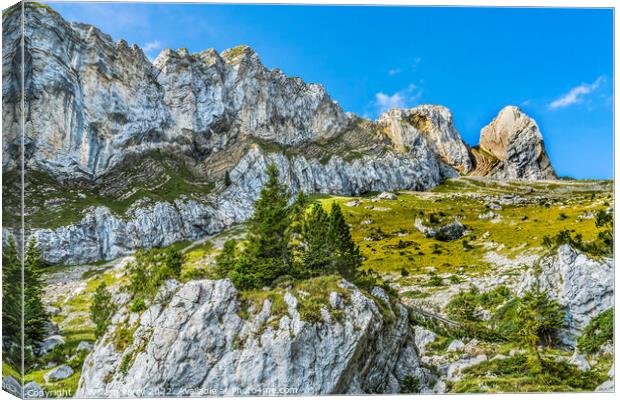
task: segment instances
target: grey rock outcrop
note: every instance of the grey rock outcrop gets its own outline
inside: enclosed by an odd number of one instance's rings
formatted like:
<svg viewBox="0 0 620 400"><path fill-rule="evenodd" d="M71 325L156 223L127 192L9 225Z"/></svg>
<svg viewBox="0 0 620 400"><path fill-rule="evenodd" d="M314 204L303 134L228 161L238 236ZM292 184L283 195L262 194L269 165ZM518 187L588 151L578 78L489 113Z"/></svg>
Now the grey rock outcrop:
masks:
<svg viewBox="0 0 620 400"><path fill-rule="evenodd" d="M65 342L64 338L60 335L53 335L43 340L43 342L39 345L38 350L38 354L41 355L47 354L49 352L59 345L63 345Z"/></svg>
<svg viewBox="0 0 620 400"><path fill-rule="evenodd" d="M67 365L63 364L49 372L44 376L45 382L53 382L65 379L73 375L75 371L71 367Z"/></svg>
<svg viewBox="0 0 620 400"><path fill-rule="evenodd" d="M444 178L439 171L420 161L395 154L378 157L367 156L348 162L337 156L331 157L327 164L301 156L290 158L278 153L265 153L257 147L248 152L230 172L230 178L234 183L221 192L213 194L203 201L182 197L172 203L162 202L141 202L132 206L124 216L117 215L105 207L96 207L89 211L79 223L54 229L37 229L31 233L36 239L43 258L53 264L76 264L119 257L137 249L164 246L185 239L196 239L218 232L235 223L243 222L252 215L253 203L266 179L265 169L273 161L281 172L281 178L295 192L302 190L307 193L326 193L354 195L369 191L387 191L398 187L422 190L435 186Z"/></svg>
<svg viewBox="0 0 620 400"><path fill-rule="evenodd" d="M463 236L466 227L457 219L447 223L435 225L425 225L424 221L420 218L416 218L414 222L415 228L429 238L436 238L439 240L447 240L445 241L455 240Z"/></svg>
<svg viewBox="0 0 620 400"><path fill-rule="evenodd" d="M531 268L523 277L516 290L519 295L533 288L548 292L550 296L566 307L568 330L561 335L562 340L569 345L574 345L576 336L587 325L590 320L600 313L612 307L614 303L614 272L613 259L594 260L579 252L568 245L563 245L558 248L557 254L543 258L537 266Z"/></svg>
<svg viewBox="0 0 620 400"><path fill-rule="evenodd" d="M390 110L380 116L377 122L392 141L396 147L404 151L412 152L423 143L429 145L442 160L462 173L466 173L471 170L472 164L468 149L454 126L452 114L446 107L435 105L421 105L414 108L405 110L401 109Z"/></svg>
<svg viewBox="0 0 620 400"><path fill-rule="evenodd" d="M549 179L556 179L557 177L546 152L543 139L538 126L534 120L517 107L509 106L501 110L494 120L481 130L479 148L496 158L498 162L486 176L498 179L526 179L530 180Z"/></svg>
<svg viewBox="0 0 620 400"><path fill-rule="evenodd" d="M7 375L2 378L2 389L16 396L22 397L22 389L21 385L17 379L11 375Z"/></svg>
<svg viewBox="0 0 620 400"><path fill-rule="evenodd" d="M29 381L31 382L27 382L24 386L24 397L27 398L42 398L46 397L45 395L45 391L42 389L40 385L33 381Z"/></svg>
<svg viewBox="0 0 620 400"><path fill-rule="evenodd" d="M76 397L127 396L135 389L145 396L165 389L169 395L210 392L220 394L263 394L275 388L289 388L297 394L344 393L397 393L405 376L416 376L424 389L430 385L430 373L420 365L406 311L402 306L393 304L396 318L391 324L384 318L375 302L346 282L340 283L347 294L338 301L326 303L322 312L324 321L313 323L303 321L298 310L299 302L290 292L283 296L289 310L285 315L271 316L271 301L266 300L257 314L243 320L239 315L240 305L235 289L229 280L210 281L204 280L185 283L167 304L154 304L139 317L123 308L113 319L113 323L135 324L134 342L125 351L117 352L110 340L115 331L112 325L85 361ZM334 305L341 311L339 319L331 317L330 310ZM275 391L269 394L290 394Z"/></svg>

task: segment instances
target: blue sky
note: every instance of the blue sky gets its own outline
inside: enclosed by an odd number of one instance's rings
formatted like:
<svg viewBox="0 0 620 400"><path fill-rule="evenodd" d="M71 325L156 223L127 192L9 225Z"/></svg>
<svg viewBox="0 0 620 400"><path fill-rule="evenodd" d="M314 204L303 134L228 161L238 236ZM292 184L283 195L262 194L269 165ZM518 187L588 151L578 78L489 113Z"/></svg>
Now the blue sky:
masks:
<svg viewBox="0 0 620 400"><path fill-rule="evenodd" d="M152 59L165 47L187 47L192 53L212 47L219 51L244 43L253 47L268 68L279 67L288 75L323 84L332 97L345 109L373 119L389 107L409 107L426 103L445 105L453 111L456 127L469 145L477 144L480 130L507 104L518 105L538 122L553 164L559 174L580 178L613 178L613 13L610 9L473 8L301 6L75 3L48 2L67 19L94 24L113 37L141 45Z"/></svg>

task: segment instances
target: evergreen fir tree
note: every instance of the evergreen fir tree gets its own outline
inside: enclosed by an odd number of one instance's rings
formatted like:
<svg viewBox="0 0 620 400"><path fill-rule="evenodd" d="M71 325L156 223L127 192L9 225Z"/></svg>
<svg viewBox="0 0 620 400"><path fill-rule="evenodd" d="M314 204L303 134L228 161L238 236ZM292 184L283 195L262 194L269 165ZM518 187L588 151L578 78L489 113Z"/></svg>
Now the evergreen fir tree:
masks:
<svg viewBox="0 0 620 400"><path fill-rule="evenodd" d="M333 244L329 242L328 231L329 216L319 203L315 203L301 224L300 240L301 256L301 274L307 276L315 276L328 273L330 272Z"/></svg>
<svg viewBox="0 0 620 400"><path fill-rule="evenodd" d="M224 184L226 187L230 186L232 182L231 181L229 173L229 171L226 171L225 174L224 180Z"/></svg>
<svg viewBox="0 0 620 400"><path fill-rule="evenodd" d="M540 342L548 346L552 345L554 331L564 326L565 322L565 313L560 304L556 301L549 298L547 292L540 292L532 290L526 293L522 298L518 299L517 308L515 315L515 324L518 328L514 335L514 340L525 348L532 350L536 357L535 359L539 364L541 360L537 347Z"/></svg>
<svg viewBox="0 0 620 400"><path fill-rule="evenodd" d="M21 343L21 296L22 292L21 277L21 263L13 236L9 236L8 243L3 247L2 258L2 276L3 280L2 289L2 326L3 346L5 350L10 349L12 343Z"/></svg>
<svg viewBox="0 0 620 400"><path fill-rule="evenodd" d="M349 227L346 222L340 206L334 202L330 211L327 233L328 243L330 243L335 270L341 274L344 278L352 279L357 277L358 269L361 265L361 255L358 248L352 240Z"/></svg>
<svg viewBox="0 0 620 400"><path fill-rule="evenodd" d="M35 245L35 241L33 238L29 243L26 252L24 260L24 337L26 345L36 345L44 339L46 334L46 326L49 321L49 317L44 308L42 301L42 289L41 272L42 264L40 254Z"/></svg>
<svg viewBox="0 0 620 400"><path fill-rule="evenodd" d="M234 269L237 262L237 242L232 239L225 242L222 250L215 259L216 263L216 273L219 278L224 278L228 276L230 272Z"/></svg>
<svg viewBox="0 0 620 400"><path fill-rule="evenodd" d="M291 223L290 210L288 206L289 194L286 186L279 182L279 173L276 166L272 163L267 167L268 180L261 190L259 198L255 203L255 211L248 224L247 245L243 252L244 262L235 266L234 282L243 282L240 288L258 287L264 285L268 285L277 277L289 273L292 261L292 252L290 246L290 232L289 228ZM241 276L247 273L251 265L252 280L241 279Z"/></svg>
<svg viewBox="0 0 620 400"><path fill-rule="evenodd" d="M309 202L307 197L301 189L297 194L295 200L291 206L290 210L291 216L291 230L294 235L300 235L307 207Z"/></svg>

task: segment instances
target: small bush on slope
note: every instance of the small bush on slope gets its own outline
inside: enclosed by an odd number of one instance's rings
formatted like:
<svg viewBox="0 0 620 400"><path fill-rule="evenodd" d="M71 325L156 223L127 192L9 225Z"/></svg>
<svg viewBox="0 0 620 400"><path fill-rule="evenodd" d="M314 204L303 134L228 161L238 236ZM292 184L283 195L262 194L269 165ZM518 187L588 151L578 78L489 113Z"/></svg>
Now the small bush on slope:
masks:
<svg viewBox="0 0 620 400"><path fill-rule="evenodd" d="M155 248L148 250L138 250L135 254L136 261L127 266L129 273L129 279L128 292L132 295L133 299L132 308L137 309L141 308L140 304L151 300L156 294L160 286L168 279L178 278L181 272L182 262L182 257L179 251L172 247L161 249Z"/></svg>
<svg viewBox="0 0 620 400"><path fill-rule="evenodd" d="M584 353L591 354L596 353L605 343L614 341L613 340L614 310L611 308L598 315L589 322L578 339L577 344L579 350Z"/></svg>
<svg viewBox="0 0 620 400"><path fill-rule="evenodd" d="M112 301L112 297L106 286L105 282L101 282L101 283L96 290L90 307L91 319L95 325L95 336L98 338L104 334L109 324L109 320L116 310L116 306Z"/></svg>

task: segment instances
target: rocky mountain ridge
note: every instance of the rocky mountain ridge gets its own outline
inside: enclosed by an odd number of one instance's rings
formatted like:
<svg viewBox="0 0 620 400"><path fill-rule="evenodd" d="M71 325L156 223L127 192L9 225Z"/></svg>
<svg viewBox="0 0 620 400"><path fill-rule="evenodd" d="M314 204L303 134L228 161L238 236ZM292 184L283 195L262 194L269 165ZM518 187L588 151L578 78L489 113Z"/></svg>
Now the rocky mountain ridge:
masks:
<svg viewBox="0 0 620 400"><path fill-rule="evenodd" d="M492 178L547 179L555 178L535 122L521 112L498 129L505 152L495 152L483 160L476 151L466 145L455 128L451 112L445 107L429 105L386 112L373 122L345 112L319 84L310 84L263 66L256 52L244 45L219 53L211 49L191 55L186 49L165 49L152 63L139 47L110 37L91 25L66 21L49 7L27 3L25 26L26 47L25 84L26 221L30 233L38 239L45 259L51 263L75 263L112 258L139 248L170 244L173 240L193 239L246 219L264 176L262 166L274 161L293 192L356 195L373 191L404 189L426 190L458 174L477 174ZM20 59L18 28L20 13L4 13L3 173L18 170L20 150L19 77L11 72ZM161 157L176 157L190 173L187 179L190 187L156 197L152 192L174 178L143 161L155 151ZM138 166L151 174L149 186L141 186L127 170L127 163ZM18 193L14 191L5 208L6 220L19 211ZM51 226L45 212L76 215ZM132 203L121 214L110 206L110 202ZM68 192L78 197L79 208L68 200ZM43 181L29 182L31 176L44 176ZM490 158L493 168L479 168ZM153 227L176 227L174 232Z"/></svg>

